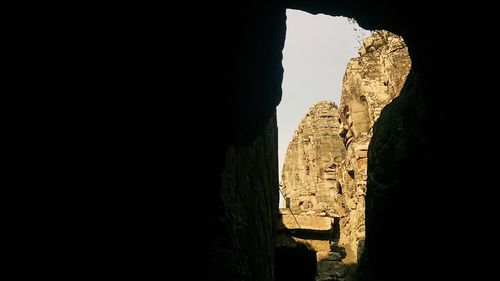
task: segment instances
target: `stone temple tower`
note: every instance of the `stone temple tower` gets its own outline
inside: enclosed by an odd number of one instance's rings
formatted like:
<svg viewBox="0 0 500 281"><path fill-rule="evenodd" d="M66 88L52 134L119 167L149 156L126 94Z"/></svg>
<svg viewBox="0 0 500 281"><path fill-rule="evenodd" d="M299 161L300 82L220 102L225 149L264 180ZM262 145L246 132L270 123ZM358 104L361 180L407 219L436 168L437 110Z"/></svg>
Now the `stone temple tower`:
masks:
<svg viewBox="0 0 500 281"><path fill-rule="evenodd" d="M304 234L294 236L295 241L304 240L316 251L318 263L318 280L353 280L349 273L349 268L353 272L363 248L365 235L365 199L367 182L368 148L373 132L373 127L384 107L399 95L411 67L411 62L406 45L401 37L386 31L374 31L371 36L365 38L359 52L360 56L351 60L344 75L340 105L337 107L333 102L323 101L313 105L299 125L288 147L283 167L281 187L285 198L286 208L280 210L284 227Z"/></svg>

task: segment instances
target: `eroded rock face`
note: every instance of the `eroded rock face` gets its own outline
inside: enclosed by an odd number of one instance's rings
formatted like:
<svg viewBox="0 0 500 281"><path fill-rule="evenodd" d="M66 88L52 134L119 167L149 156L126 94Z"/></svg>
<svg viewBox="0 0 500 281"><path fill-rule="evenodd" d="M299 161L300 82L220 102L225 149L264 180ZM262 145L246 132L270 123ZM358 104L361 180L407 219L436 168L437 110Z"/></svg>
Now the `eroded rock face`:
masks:
<svg viewBox="0 0 500 281"><path fill-rule="evenodd" d="M288 229L316 230L319 231L330 231L332 228L332 222L333 224L332 218L328 217L315 216L301 215L293 215L288 213L284 213L281 215L282 219L283 226Z"/></svg>
<svg viewBox="0 0 500 281"><path fill-rule="evenodd" d="M364 39L363 44L359 51L359 57L353 59L349 62L344 76L340 106L339 107L345 117L349 119L349 123L352 129L352 136L357 136L361 133L366 132L371 128L380 115L381 110L399 94L408 74L411 64L411 62L406 45L402 37L398 36L387 31L379 30L381 31L374 31L371 36Z"/></svg>
<svg viewBox="0 0 500 281"><path fill-rule="evenodd" d="M320 216L335 217L339 223L340 233L338 238L332 236L329 253L322 248L322 255L318 255L318 275L334 277L339 278L345 275L346 281L354 278L351 273L346 274L343 265L333 265L328 263L325 257L336 253L334 248L342 249L342 262L352 267L356 264L364 245L365 235L365 202L367 179L368 148L372 135L372 129L382 110L386 105L399 95L410 68L411 61L403 38L386 31L375 31L371 36L365 39L359 51L360 57L352 59L349 63L344 78L340 105L338 109L333 102L320 102L313 105L299 126L288 148L282 173L282 186L287 206L293 214L304 220L303 216ZM295 224L289 217L289 225Z"/></svg>
<svg viewBox="0 0 500 281"><path fill-rule="evenodd" d="M282 174L282 186L287 206L294 214L327 215L333 217L335 213L335 198L339 196L336 188L336 167L342 160L346 153L340 135L339 113L336 105L332 102L322 101L312 106L306 116L301 122L290 143L287 151Z"/></svg>
<svg viewBox="0 0 500 281"><path fill-rule="evenodd" d="M277 157L273 154L277 147L277 129L275 116L269 121L264 134L259 137L250 146L229 146L226 151L225 160L226 165L221 175L221 199L232 204L224 204L220 214L214 218L209 226L211 232L219 231L211 243L212 250L225 262L218 260L210 260L210 276L219 276L220 280L272 280L274 252L263 251L259 253L259 259L245 259L244 256L250 256L255 249L272 249L275 241L267 239L274 236L276 222L265 219L277 215L278 196L277 191L270 193L267 188L278 182L278 170L266 168L277 165ZM259 229L258 233L253 233L252 236L247 237L248 230L246 226L250 229ZM253 176L257 173L261 173L259 177ZM261 163L261 165L254 165L254 163Z"/></svg>
<svg viewBox="0 0 500 281"><path fill-rule="evenodd" d="M334 228L334 217L338 217L336 210L340 208L336 202L340 202L340 194L337 189L337 166L345 156L346 152L340 134L339 111L333 102L323 101L313 105L301 122L288 148L282 174L282 187L285 197L287 209L281 209L283 226L290 230L294 242L308 245L315 251L318 264L317 280L327 280L331 276L342 273L333 271L339 268L341 261L331 261L328 257L339 256L338 252L333 255L330 242ZM288 234L278 236L285 242Z"/></svg>
<svg viewBox="0 0 500 281"><path fill-rule="evenodd" d="M360 57L352 59L349 63L344 76L340 106L341 113L340 118L342 130L340 134L343 138L346 150L346 156L337 167L338 181L338 190L342 191L341 201L336 202L343 207L336 210L341 218L340 222L341 234L339 244L346 248L347 256L344 261L348 263L356 263L365 238L365 201L367 177L367 153L372 134L372 128L386 105L399 95L410 68L411 62L406 45L403 38L387 31L374 31L371 36L364 39L363 45L359 51Z"/></svg>

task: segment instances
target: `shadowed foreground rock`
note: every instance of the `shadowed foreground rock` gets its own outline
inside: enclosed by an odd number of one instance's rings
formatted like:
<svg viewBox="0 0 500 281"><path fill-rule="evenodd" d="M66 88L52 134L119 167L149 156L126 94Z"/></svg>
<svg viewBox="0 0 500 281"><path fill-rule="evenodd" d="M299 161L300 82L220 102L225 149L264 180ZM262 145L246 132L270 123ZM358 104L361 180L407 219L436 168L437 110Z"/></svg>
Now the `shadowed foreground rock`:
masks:
<svg viewBox="0 0 500 281"><path fill-rule="evenodd" d="M33 177L38 184L59 184L61 188L48 194L64 204L41 218L42 223L25 232L25 241L48 246L34 255L26 255L36 263L46 261L39 276L61 274L61 268L69 269L69 275L105 276L116 279L171 279L174 275L196 280L273 281L274 236L271 227L276 224L277 214L270 202L277 197L277 161L263 158L274 150L267 135L282 93L282 53L286 32L286 8L295 8L314 13L352 17L366 30L390 30L404 38L412 60L411 70L401 94L380 113L369 150L365 249L360 264L362 281L457 280L463 279L488 280L489 271L496 268L490 256L495 253L498 173L496 165L490 165L499 158L494 135L498 126L498 104L496 100L495 56L494 31L497 10L488 1L302 0L265 1L182 1L112 5L111 10L88 4L92 11L78 22L78 29L56 34L63 44L53 44L48 36L26 46L45 62L39 65L42 71L18 64L34 73L45 72L51 74L52 58L37 45L53 46L56 52L67 50L61 68L72 81L53 75L39 84L26 79L25 83L37 85L41 92L56 90L62 97L78 97L75 103L57 98L69 112L82 100L92 104L78 115L80 123L42 123L42 132L33 134L23 145L48 153L32 161L19 157L35 168L48 167L40 177L23 171L20 178ZM67 143L58 159L52 155L52 147L39 144L46 136L59 151L61 144ZM61 137L53 138L45 127L54 125ZM193 263L181 257L180 252L190 253ZM49 163L53 159L66 169L60 170ZM48 218L61 228L54 229L46 224ZM270 262L262 270L258 268L263 258ZM65 27L67 20L49 22ZM82 55L92 58L82 65ZM173 245L182 245L182 251L173 250ZM53 119L67 119L65 112ZM65 40L72 33L77 40ZM50 96L38 95L52 103ZM55 30L42 28L43 34ZM72 19L74 12L63 13ZM75 134L65 134L69 127ZM38 209L28 215L36 216Z"/></svg>

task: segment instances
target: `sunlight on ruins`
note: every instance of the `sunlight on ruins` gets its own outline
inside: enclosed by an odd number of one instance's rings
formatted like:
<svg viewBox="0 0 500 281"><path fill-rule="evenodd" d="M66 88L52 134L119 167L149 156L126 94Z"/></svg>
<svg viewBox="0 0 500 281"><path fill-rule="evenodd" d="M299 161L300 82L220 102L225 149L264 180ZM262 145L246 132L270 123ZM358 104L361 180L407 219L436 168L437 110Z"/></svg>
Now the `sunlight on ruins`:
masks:
<svg viewBox="0 0 500 281"><path fill-rule="evenodd" d="M282 159L280 189L283 198L280 207L281 220L278 230L278 247L294 247L298 244L305 244L316 252L317 268L316 280L354 280L357 262L363 250L365 235L365 201L367 178L368 147L373 133L373 127L384 107L399 95L409 71L411 62L406 45L403 38L387 31L375 31L363 38L357 57L351 58L342 74L340 93L331 92L331 98L321 98L309 104L303 104L308 110L294 126L295 130L291 138L279 141L286 144L286 156ZM278 116L285 121L287 116L282 116L278 106ZM284 85L283 96L288 95ZM307 57L308 50L303 50L303 54ZM302 95L311 96L309 91ZM285 79L288 71L285 66ZM341 100L334 100L337 95ZM277 126L281 128L280 119ZM294 30L287 30L290 34Z"/></svg>

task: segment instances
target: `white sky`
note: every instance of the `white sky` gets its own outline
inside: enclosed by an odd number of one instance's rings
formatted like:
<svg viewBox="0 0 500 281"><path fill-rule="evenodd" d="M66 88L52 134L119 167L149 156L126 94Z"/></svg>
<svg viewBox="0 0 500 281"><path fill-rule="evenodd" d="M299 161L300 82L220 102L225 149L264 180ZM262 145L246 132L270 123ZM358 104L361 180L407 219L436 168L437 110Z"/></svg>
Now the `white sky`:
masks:
<svg viewBox="0 0 500 281"><path fill-rule="evenodd" d="M362 38L368 36L369 32L350 22L344 17L333 17L325 15L314 15L298 10L287 9L287 28L285 45L283 51L283 60L284 74L282 86L283 94L281 102L277 108L278 134L279 171L281 180L281 171L287 147L300 122L310 107L317 101L326 100L334 101L338 106L340 99L342 80L349 59L359 56L357 52L361 44Z"/></svg>

